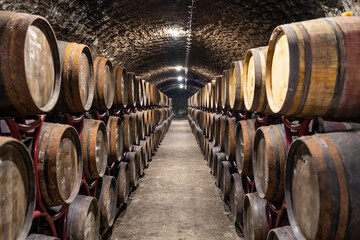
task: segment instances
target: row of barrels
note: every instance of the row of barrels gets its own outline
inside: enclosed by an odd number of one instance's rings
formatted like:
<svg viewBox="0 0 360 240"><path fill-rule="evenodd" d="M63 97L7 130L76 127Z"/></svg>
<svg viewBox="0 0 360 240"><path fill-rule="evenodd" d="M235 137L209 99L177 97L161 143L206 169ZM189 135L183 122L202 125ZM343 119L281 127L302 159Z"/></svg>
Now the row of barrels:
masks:
<svg viewBox="0 0 360 240"><path fill-rule="evenodd" d="M109 116L106 121L90 119L84 119L83 127L80 133L72 126L65 124L46 122L42 125L37 153L37 161L35 166L27 146L23 143L10 137L0 137L0 176L1 182L0 187L2 194L0 201L0 212L4 212L4 217L0 221L0 231L3 239L25 239L29 232L40 232L34 228L33 217L37 197L41 198L48 212L58 213L62 207L69 205L66 237L72 239L99 239L99 229L107 229L113 224L118 208L127 201L131 189L136 187L138 178L143 175L144 170L168 129L172 120L172 113L171 108L157 108L126 114L120 117ZM98 180L97 190L95 198L88 196L81 182L84 174L86 181ZM55 239L42 235L32 235L28 239ZM9 131L4 121L0 121L2 134ZM110 175L106 172L108 166L115 164L114 174ZM41 196L35 196L37 187L40 191ZM35 167L37 168L38 182L36 182ZM49 234L46 229L42 233Z"/></svg>
<svg viewBox="0 0 360 240"><path fill-rule="evenodd" d="M91 110L104 111L111 109L118 110L124 108L137 108L153 106L171 106L171 99L161 92L152 84L146 81L132 72L127 72L123 66L113 66L110 60L106 58L93 56L89 47L83 44L58 41L51 26L43 17L39 16L20 13L0 11L0 35L2 40L0 44L0 50L2 57L0 61L0 82L2 89L0 96L0 115L4 117L23 116L29 116L41 113L55 112L80 113Z"/></svg>
<svg viewBox="0 0 360 240"><path fill-rule="evenodd" d="M287 141L283 124L276 124L256 128L255 119L240 120L224 115L201 111L197 109L189 108L188 120L194 134L214 176L216 185L221 188L221 198L229 204L234 221L242 229L246 239L357 239L360 231L356 228L360 214L357 209L360 192L357 186L360 180L358 159L360 139L360 124L332 122L323 122L322 127L318 128L314 122L311 127L314 134L295 139L287 151ZM281 227L271 229L268 219L269 207L283 206L284 216L279 224ZM252 178L255 184L254 191L249 190L246 184L246 178ZM315 133L321 129L321 133Z"/></svg>
<svg viewBox="0 0 360 240"><path fill-rule="evenodd" d="M360 122L360 113L352 111L360 104L360 87L358 83L360 71L360 48L358 43L360 39L360 16L343 16L341 17L323 18L281 25L275 28L270 38L268 46L249 49L246 53L243 60L232 62L229 70L224 70L222 75L218 76L188 100L188 106L205 108L255 112L305 118L311 118L317 116L323 116L326 120Z"/></svg>

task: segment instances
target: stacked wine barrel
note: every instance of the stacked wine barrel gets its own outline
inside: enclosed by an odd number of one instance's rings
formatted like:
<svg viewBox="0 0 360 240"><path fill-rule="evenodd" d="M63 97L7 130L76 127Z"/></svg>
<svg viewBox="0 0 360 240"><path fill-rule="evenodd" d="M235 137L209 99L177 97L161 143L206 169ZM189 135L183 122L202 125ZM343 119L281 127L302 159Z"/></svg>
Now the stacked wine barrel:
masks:
<svg viewBox="0 0 360 240"><path fill-rule="evenodd" d="M131 193L138 186L137 181L143 174L171 123L173 117L171 104L172 100L150 83L132 73L128 73L124 67L113 65L109 59L93 56L89 47L79 43L58 41L49 23L42 17L34 15L6 12L0 12L1 37L0 81L2 88L0 95L1 108L0 167L1 188L0 210L3 214L0 224L0 239L97 239L109 229Z"/></svg>
<svg viewBox="0 0 360 240"><path fill-rule="evenodd" d="M357 204L360 198L360 191L357 186L360 181L360 164L358 160L360 141L360 116L357 108L360 103L360 17L352 16L323 18L277 26L270 37L269 45L248 50L242 60L233 62L229 68L188 99L188 119L191 128L215 179L215 183L221 190L221 197L230 207L233 220L242 231L246 239L357 239L360 233L357 227L360 211Z"/></svg>

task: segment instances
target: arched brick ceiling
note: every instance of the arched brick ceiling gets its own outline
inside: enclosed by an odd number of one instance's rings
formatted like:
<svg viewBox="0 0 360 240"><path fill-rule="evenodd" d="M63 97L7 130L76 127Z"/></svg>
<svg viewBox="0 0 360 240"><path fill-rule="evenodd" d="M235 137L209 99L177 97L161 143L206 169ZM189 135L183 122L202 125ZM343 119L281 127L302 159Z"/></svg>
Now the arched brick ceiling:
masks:
<svg viewBox="0 0 360 240"><path fill-rule="evenodd" d="M179 74L184 75L184 71L178 72L174 67L178 65L184 65L186 38L183 34L178 37L173 37L169 34L168 29L180 29L186 34L191 0L51 0L0 0L2 10L7 10L32 13L42 15L50 21L56 33L59 40L72 41L88 44L92 49L94 54L110 58L113 63L121 65L141 76L145 79L156 84L159 89L170 94L175 93L180 83L176 78ZM279 24L326 16L339 15L340 12L355 8L359 10L359 0L286 0L282 1L274 0L198 0L193 4L196 8L192 28L192 43L188 66L188 92L196 92L200 87L230 66L231 61L242 59L247 49L267 44L272 30Z"/></svg>

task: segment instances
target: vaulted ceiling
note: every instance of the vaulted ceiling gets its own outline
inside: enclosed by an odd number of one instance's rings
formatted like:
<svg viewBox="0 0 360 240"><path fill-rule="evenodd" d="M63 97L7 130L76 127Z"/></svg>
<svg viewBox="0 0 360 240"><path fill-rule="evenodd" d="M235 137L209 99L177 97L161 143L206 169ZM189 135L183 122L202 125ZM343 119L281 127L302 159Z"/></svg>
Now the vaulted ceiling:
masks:
<svg viewBox="0 0 360 240"><path fill-rule="evenodd" d="M278 25L290 22L320 17L338 15L344 11L356 8L360 13L360 4L358 0L281 0L197 0L193 2L193 16L191 20L191 37L188 39L191 6L192 0L56 0L0 0L1 9L42 15L51 23L59 40L72 41L89 45L95 55L107 57L116 65L121 65L145 79L157 85L160 90L171 95L182 91L195 92L217 75L221 74L223 69L228 69L232 61L242 59L247 49L267 44L272 30ZM184 84L184 80L178 81L177 76L185 76L185 69L177 71L176 66L185 66L186 46L190 46L187 69L187 90L179 89L179 84ZM177 38L171 34L175 31L179 31Z"/></svg>

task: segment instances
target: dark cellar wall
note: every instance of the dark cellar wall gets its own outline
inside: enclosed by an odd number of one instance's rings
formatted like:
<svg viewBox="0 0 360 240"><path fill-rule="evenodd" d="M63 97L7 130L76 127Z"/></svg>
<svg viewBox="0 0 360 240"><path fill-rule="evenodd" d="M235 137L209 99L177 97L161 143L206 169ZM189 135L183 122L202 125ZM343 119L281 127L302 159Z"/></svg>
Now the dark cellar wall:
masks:
<svg viewBox="0 0 360 240"><path fill-rule="evenodd" d="M167 95L172 96L173 102L173 113L175 114L175 118L178 119L186 119L187 117L188 112L187 109L187 101L189 97L191 97L193 93L190 92L183 89L175 89L166 93Z"/></svg>

